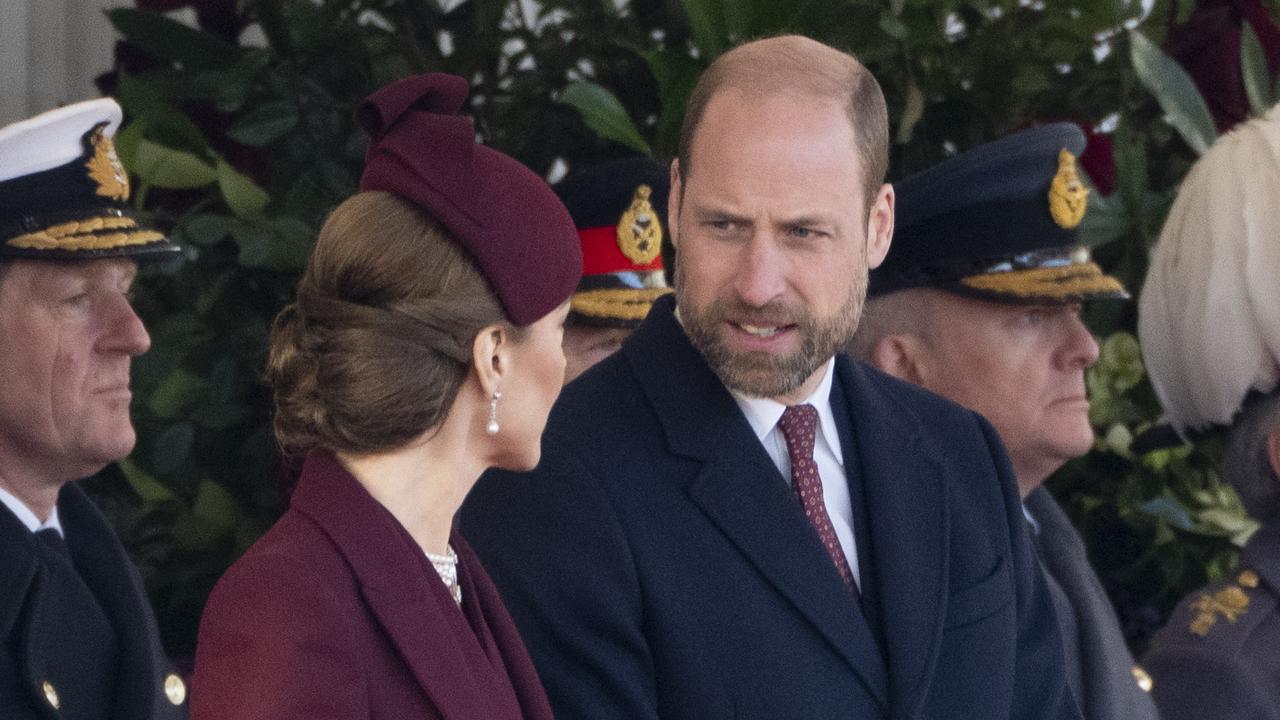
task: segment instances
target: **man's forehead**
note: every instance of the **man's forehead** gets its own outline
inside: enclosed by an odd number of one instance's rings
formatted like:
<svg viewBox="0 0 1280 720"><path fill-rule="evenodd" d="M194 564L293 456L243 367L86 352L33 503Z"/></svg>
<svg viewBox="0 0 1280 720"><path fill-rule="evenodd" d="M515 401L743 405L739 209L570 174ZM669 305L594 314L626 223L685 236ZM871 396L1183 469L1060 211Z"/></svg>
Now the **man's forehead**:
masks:
<svg viewBox="0 0 1280 720"><path fill-rule="evenodd" d="M47 283L77 280L82 280L111 282L130 281L137 275L137 264L132 260L124 258L103 258L94 260L61 262L40 260L18 259L4 262L0 268L0 278L11 278L30 287L35 288Z"/></svg>

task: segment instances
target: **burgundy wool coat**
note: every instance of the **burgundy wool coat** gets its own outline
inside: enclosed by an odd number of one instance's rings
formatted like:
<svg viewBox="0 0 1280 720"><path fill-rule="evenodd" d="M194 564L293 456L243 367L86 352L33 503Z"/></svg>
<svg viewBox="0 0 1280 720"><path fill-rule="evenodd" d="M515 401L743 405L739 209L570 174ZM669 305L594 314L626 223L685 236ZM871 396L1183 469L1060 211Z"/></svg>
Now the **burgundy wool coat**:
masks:
<svg viewBox="0 0 1280 720"><path fill-rule="evenodd" d="M459 557L459 577L464 599L460 609L425 556L406 531L327 451L309 455L287 513L219 581L208 601L200 627L191 705L193 720L552 720L550 706L510 616L470 547L455 534L450 540Z"/></svg>

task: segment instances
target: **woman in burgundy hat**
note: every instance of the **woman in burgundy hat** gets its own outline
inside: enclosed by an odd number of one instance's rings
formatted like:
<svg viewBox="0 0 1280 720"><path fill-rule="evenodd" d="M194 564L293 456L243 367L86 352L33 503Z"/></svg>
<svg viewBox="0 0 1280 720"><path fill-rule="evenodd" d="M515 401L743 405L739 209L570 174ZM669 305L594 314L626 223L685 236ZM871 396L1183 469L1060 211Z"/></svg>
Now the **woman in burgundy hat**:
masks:
<svg viewBox="0 0 1280 720"><path fill-rule="evenodd" d="M457 114L468 91L464 79L436 73L405 79L370 96L359 115L371 138L360 192L333 211L321 232L294 302L279 315L272 331L267 376L275 391L277 439L286 450L308 453L287 514L225 574L210 597L201 624L191 709L195 720L364 718L478 720L551 720L549 705L512 621L472 551L452 529L453 515L485 468L530 469L539 461L540 436L565 369L560 339L570 297L581 271L581 255L572 219L541 178L505 155L475 144L472 123Z"/></svg>

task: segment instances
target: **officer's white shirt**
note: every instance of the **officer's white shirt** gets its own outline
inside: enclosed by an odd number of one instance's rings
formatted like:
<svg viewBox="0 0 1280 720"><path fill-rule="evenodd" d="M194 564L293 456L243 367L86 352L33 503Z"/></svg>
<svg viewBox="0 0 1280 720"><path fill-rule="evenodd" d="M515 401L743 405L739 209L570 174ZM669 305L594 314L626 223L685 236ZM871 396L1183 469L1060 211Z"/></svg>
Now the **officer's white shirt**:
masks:
<svg viewBox="0 0 1280 720"><path fill-rule="evenodd" d="M815 392L801 403L813 405L818 412L818 427L815 440L814 457L822 482L824 502L838 540L857 584L861 585L855 537L853 533L851 500L841 447L830 399L833 377L834 357L826 363L822 380ZM736 390L729 390L764 448L783 477L789 480L791 475L789 454L785 437L778 425L786 406L771 399L748 396Z"/></svg>
<svg viewBox="0 0 1280 720"><path fill-rule="evenodd" d="M56 504L52 509L47 519L41 522L36 514L14 495L0 486L0 501L33 533L43 529L51 528L57 531L59 535L65 537L59 518Z"/></svg>

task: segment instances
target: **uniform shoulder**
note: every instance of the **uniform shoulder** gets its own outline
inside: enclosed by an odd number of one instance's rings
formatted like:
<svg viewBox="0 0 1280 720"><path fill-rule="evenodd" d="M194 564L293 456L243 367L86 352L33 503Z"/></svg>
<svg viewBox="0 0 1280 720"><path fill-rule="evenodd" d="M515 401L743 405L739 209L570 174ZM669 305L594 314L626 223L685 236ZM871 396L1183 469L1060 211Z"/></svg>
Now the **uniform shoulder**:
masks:
<svg viewBox="0 0 1280 720"><path fill-rule="evenodd" d="M1143 659L1143 665L1153 680L1152 696L1165 720L1188 720L1211 717L1275 718L1277 678L1280 674L1274 651L1278 629L1276 593L1253 570L1246 567L1232 576L1212 584L1186 597L1154 639L1152 648Z"/></svg>
<svg viewBox="0 0 1280 720"><path fill-rule="evenodd" d="M1162 654L1175 652L1180 648L1194 647L1225 656L1238 651L1277 609L1277 595L1261 581L1257 572L1247 567L1232 575L1207 586L1185 597L1174 611L1165 627L1159 631L1153 641L1153 649L1148 657L1158 660Z"/></svg>

